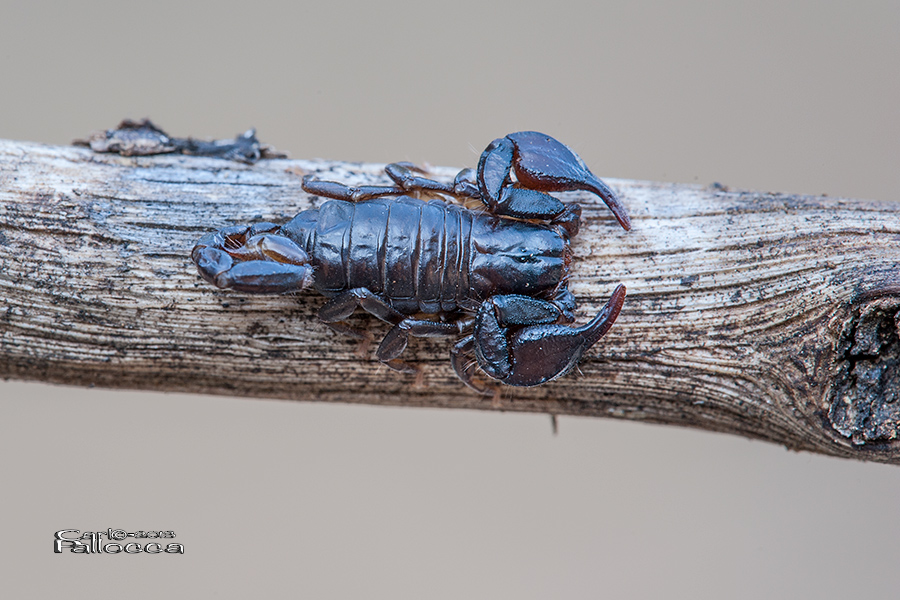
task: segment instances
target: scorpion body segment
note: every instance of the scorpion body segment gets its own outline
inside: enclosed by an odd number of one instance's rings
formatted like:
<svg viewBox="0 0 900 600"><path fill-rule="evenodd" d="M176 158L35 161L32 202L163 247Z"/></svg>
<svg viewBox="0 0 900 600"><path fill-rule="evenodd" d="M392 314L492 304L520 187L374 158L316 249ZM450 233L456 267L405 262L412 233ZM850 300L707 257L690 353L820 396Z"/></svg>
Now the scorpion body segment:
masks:
<svg viewBox="0 0 900 600"><path fill-rule="evenodd" d="M495 294L545 294L557 288L565 275L569 260L569 249L563 238L547 225L502 219L487 213L479 213L435 199L426 201L409 197L375 199L357 203L338 200L327 201L320 208L303 211L280 229L282 235L294 241L309 256L314 275L312 286L323 295L333 296L349 289L364 288L380 296L396 310L404 314L423 313L427 314L448 313L458 310L476 311L483 300Z"/></svg>
<svg viewBox="0 0 900 600"><path fill-rule="evenodd" d="M335 330L366 340L367 334L342 322L359 307L393 325L375 355L389 367L405 372L418 372L416 367L400 360L410 337L465 336L451 350L451 363L462 381L482 393L494 392L475 378L475 364L489 376L510 385L534 386L571 371L584 352L603 336L618 316L626 292L620 284L603 310L585 327L571 327L576 303L566 284L572 257L569 239L578 233L580 207L565 204L545 192L586 189L603 198L625 230L631 228L627 214L613 192L594 176L570 149L547 135L524 131L494 141L483 153L477 171L463 169L452 184L431 180L410 163L394 163L385 169L395 185L352 187L335 182L304 178L304 190L330 199L316 209L305 210L282 226L269 223L232 227L202 237L191 253L201 275L216 286L257 293L288 293L311 287L331 299L319 310L319 318ZM480 200L486 209L473 211L447 198Z"/></svg>

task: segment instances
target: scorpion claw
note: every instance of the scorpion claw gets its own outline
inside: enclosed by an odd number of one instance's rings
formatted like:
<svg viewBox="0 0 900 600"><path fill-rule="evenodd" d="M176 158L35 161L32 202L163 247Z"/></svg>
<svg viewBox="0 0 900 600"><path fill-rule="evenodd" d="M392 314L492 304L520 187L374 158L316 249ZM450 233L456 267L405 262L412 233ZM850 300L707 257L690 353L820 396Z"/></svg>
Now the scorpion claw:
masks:
<svg viewBox="0 0 900 600"><path fill-rule="evenodd" d="M514 169L517 177L522 184L529 188L545 191L559 191L586 190L598 195L608 206L622 227L627 230L631 229L630 219L625 209L613 191L590 171L578 155L565 145L550 136L537 132L518 132L507 136L515 145Z"/></svg>
<svg viewBox="0 0 900 600"><path fill-rule="evenodd" d="M542 218L555 217L564 213L566 206L556 198L542 192L526 188L508 187L503 190L499 204L502 208L499 213L524 218Z"/></svg>
<svg viewBox="0 0 900 600"><path fill-rule="evenodd" d="M512 165L514 149L512 141L508 137L495 140L488 146L480 157L477 169L477 180L480 191L487 204L492 205L499 201L503 189L510 184L509 170Z"/></svg>
<svg viewBox="0 0 900 600"><path fill-rule="evenodd" d="M523 386L536 386L565 374L577 364L584 352L592 346L609 330L621 310L625 296L625 286L620 284L606 305L594 319L583 327L571 327L555 323L542 323L523 327L508 334L502 323L493 315L485 319L483 312L479 312L480 322L476 323L474 351L480 367L489 375L508 385Z"/></svg>
<svg viewBox="0 0 900 600"><path fill-rule="evenodd" d="M517 210L507 207L504 201L504 190L522 188L537 192L555 192L585 190L594 193L606 203L622 227L629 231L631 227L630 217L614 192L590 171L577 154L565 145L548 135L532 131L513 133L494 141L484 152L479 162L478 173L481 193L487 204L496 210L499 204L501 213L519 217ZM544 218L557 217L561 211L542 200L547 206L532 209ZM517 186L510 188L509 168L515 171ZM531 219L531 215L521 215Z"/></svg>

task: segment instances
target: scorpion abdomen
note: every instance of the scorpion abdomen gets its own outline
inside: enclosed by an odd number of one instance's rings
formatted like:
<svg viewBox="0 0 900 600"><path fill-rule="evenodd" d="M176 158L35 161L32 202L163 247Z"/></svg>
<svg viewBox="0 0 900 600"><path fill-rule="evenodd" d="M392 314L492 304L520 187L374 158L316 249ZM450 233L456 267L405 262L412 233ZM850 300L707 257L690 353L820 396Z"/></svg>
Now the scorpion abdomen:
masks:
<svg viewBox="0 0 900 600"><path fill-rule="evenodd" d="M282 232L305 249L314 268L314 289L327 296L333 296L348 289L365 288L383 297L396 310L405 314L451 312L469 305L468 270L473 212L439 200L424 201L408 197L352 202L331 199L319 208L302 212L282 228Z"/></svg>

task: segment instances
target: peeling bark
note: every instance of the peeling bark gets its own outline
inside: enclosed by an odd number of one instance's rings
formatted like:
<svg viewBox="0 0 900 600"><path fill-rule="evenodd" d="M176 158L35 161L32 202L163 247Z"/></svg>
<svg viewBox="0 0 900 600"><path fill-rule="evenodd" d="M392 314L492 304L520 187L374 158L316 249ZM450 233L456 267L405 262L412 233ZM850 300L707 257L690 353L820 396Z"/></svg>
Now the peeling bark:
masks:
<svg viewBox="0 0 900 600"><path fill-rule="evenodd" d="M414 339L404 357L424 367L424 386L414 387L412 378L387 370L371 356L358 357L356 341L336 335L315 319L323 298L316 295L262 297L215 289L198 278L188 253L201 234L229 225L262 220L281 222L322 201L302 193L299 178L307 172L356 184L385 181L379 166L302 160L267 160L251 165L201 157L100 155L86 149L0 141L0 377L69 384L321 401L508 410L625 418L733 433L782 444L791 449L900 464L900 316L900 203L806 197L607 179L632 214L633 232L623 232L601 201L584 194L565 194L584 206L584 225L573 245L576 256L570 288L579 300L579 323L599 311L618 281L627 284L628 296L618 322L581 363L579 372L534 389L507 389L494 401L466 390L448 365L449 340ZM387 328L364 314L352 321L381 337ZM452 178L456 169L433 169L433 176Z"/></svg>

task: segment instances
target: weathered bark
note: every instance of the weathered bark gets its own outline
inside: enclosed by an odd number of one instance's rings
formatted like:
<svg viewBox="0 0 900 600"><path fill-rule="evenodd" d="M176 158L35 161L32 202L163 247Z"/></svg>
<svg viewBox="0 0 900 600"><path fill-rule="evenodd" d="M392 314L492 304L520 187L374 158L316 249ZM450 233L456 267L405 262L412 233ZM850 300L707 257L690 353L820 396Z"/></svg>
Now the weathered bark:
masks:
<svg viewBox="0 0 900 600"><path fill-rule="evenodd" d="M622 232L605 206L586 194L570 194L584 205L584 226L574 245L576 256L571 288L580 301L579 322L596 313L619 281L629 287L625 307L613 329L581 363L580 371L535 389L506 389L498 401L469 392L455 377L447 360L451 340L413 340L405 357L424 367L424 386L379 364L371 355L359 358L355 341L335 335L315 318L323 299L315 294L263 297L216 289L199 279L188 253L203 232L233 224L258 220L283 221L314 203L298 186L305 172L356 183L381 180L380 166L295 160L269 160L252 166L222 160L179 156L135 157L96 154L87 149L0 141L0 376L68 384L324 401L510 410L615 417L697 427L768 440L796 449L867 460L900 463L900 340L897 335L900 301L900 204L732 191L717 188L610 180L633 216L634 230ZM383 336L386 327L361 314L355 322ZM434 175L451 177L456 170L434 169Z"/></svg>

